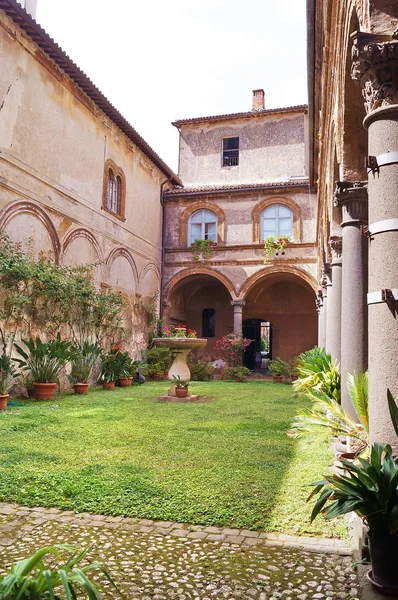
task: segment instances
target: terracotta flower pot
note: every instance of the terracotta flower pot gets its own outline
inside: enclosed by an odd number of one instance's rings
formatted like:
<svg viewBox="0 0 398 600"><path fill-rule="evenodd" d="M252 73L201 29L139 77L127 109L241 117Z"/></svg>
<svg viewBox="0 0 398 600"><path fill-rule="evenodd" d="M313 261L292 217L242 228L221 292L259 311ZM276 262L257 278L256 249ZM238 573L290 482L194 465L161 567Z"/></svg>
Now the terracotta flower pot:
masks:
<svg viewBox="0 0 398 600"><path fill-rule="evenodd" d="M34 391L34 395L35 399L44 401L52 399L54 395L56 387L56 383L33 383Z"/></svg>
<svg viewBox="0 0 398 600"><path fill-rule="evenodd" d="M88 393L89 385L88 383L77 383L73 385L73 386L75 394L80 394L78 395L86 394Z"/></svg>
<svg viewBox="0 0 398 600"><path fill-rule="evenodd" d="M280 383L282 383L283 379L283 376L273 376L273 382Z"/></svg>
<svg viewBox="0 0 398 600"><path fill-rule="evenodd" d="M188 396L189 394L189 390L188 388L180 387L176 387L175 389L176 397L180 398L184 398Z"/></svg>
<svg viewBox="0 0 398 600"><path fill-rule="evenodd" d="M9 396L8 394L4 395L0 395L0 411L5 411L7 407L7 400Z"/></svg>
<svg viewBox="0 0 398 600"><path fill-rule="evenodd" d="M129 377L127 378L119 378L119 383L120 387L128 387L132 385L133 377Z"/></svg>
<svg viewBox="0 0 398 600"><path fill-rule="evenodd" d="M115 381L111 381L107 382L108 381L103 381L102 386L103 384L103 389L107 390L111 390L115 389Z"/></svg>

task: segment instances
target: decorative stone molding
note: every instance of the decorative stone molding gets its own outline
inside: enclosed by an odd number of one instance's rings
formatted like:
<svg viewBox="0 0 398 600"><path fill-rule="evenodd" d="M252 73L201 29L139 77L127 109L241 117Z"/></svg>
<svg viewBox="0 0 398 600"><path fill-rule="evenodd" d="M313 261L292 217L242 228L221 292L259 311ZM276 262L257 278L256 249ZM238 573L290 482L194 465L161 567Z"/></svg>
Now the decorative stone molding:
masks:
<svg viewBox="0 0 398 600"><path fill-rule="evenodd" d="M330 263L324 263L322 270L322 274L321 278L322 284L325 288L332 285L331 276L332 275L331 271L331 267Z"/></svg>
<svg viewBox="0 0 398 600"><path fill-rule="evenodd" d="M231 304L234 308L235 306L239 307L243 307L245 304L244 300L241 299L231 300Z"/></svg>
<svg viewBox="0 0 398 600"><path fill-rule="evenodd" d="M336 236L334 236L330 238L329 243L330 249L331 247L332 261L331 266L341 264L342 260L342 237Z"/></svg>
<svg viewBox="0 0 398 600"><path fill-rule="evenodd" d="M111 271L113 262L119 257L124 257L128 262L130 264L134 280L135 288L133 289L137 290L139 282L138 271L134 260L132 256L129 251L125 248L121 247L116 247L118 248L113 249L106 260L106 264Z"/></svg>
<svg viewBox="0 0 398 600"><path fill-rule="evenodd" d="M323 293L321 289L318 289L316 298L315 303L317 312L319 315L323 306Z"/></svg>
<svg viewBox="0 0 398 600"><path fill-rule="evenodd" d="M347 181L336 181L336 189L334 193L334 205L343 209L343 217L342 226L355 223L366 224L368 221L368 196L367 181L361 181L349 182Z"/></svg>
<svg viewBox="0 0 398 600"><path fill-rule="evenodd" d="M273 205L280 205L285 206L292 210L293 214L293 240L296 242L301 242L302 236L301 215L300 208L296 202L290 198L282 196L284 197L278 197L266 198L261 201L253 208L252 215L252 227L253 243L263 243L260 239L261 228L260 223L260 218L263 211L267 208Z"/></svg>
<svg viewBox="0 0 398 600"><path fill-rule="evenodd" d="M63 262L68 247L76 238L83 238L87 239L94 249L97 255L99 262L103 262L103 257L101 249L94 235L88 230L84 228L79 228L73 230L67 234L63 242L61 257L61 262Z"/></svg>
<svg viewBox="0 0 398 600"><path fill-rule="evenodd" d="M354 32L352 36L353 42L351 75L353 80L360 84L365 102L365 109L368 114L375 109L398 104L398 40L393 39L389 36L378 35L360 32Z"/></svg>
<svg viewBox="0 0 398 600"><path fill-rule="evenodd" d="M200 210L205 209L212 211L217 217L218 221L217 244L225 244L225 214L221 208L218 205L207 200L199 200L190 204L180 216L179 223L179 242L181 246L187 246L188 240L188 222L190 217L196 212Z"/></svg>
<svg viewBox="0 0 398 600"><path fill-rule="evenodd" d="M122 169L117 166L112 160L108 159L105 163L104 167L103 186L102 205L102 209L120 220L125 221L126 186L126 179ZM109 173L111 172L114 179L120 178L121 183L121 187L119 191L118 202L118 211L114 212L108 208L108 189Z"/></svg>

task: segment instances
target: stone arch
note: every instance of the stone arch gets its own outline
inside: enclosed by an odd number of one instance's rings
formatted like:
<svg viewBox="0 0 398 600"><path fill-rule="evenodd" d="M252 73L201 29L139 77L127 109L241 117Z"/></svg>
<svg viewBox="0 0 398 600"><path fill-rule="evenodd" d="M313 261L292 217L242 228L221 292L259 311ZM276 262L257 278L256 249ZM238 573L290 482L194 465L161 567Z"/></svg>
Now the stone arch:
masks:
<svg viewBox="0 0 398 600"><path fill-rule="evenodd" d="M210 210L216 214L218 221L217 244L225 244L225 213L218 205L206 200L199 200L188 206L180 216L179 223L179 229L180 233L179 242L181 246L187 246L188 240L188 223L190 216L199 210L204 209Z"/></svg>
<svg viewBox="0 0 398 600"><path fill-rule="evenodd" d="M90 251L87 252L87 247L80 247L78 252L79 258L76 260L72 260L71 264L87 264L100 263L94 270L94 279L97 286L99 286L103 280L103 276L101 263L103 262L103 254L96 238L90 231L84 228L77 228L67 233L63 241L61 255L60 259L62 264L67 264L67 254L73 244L77 244L82 241L86 241L89 247L93 249L92 255L90 257ZM83 260L85 256L87 260Z"/></svg>
<svg viewBox="0 0 398 600"><path fill-rule="evenodd" d="M46 212L39 206L29 201L22 201L18 200L7 205L0 213L0 230L6 230L11 221L19 216L26 215L34 216L44 227L52 243L52 250L54 254L54 260L56 264L59 264L60 259L61 245L57 231L52 221Z"/></svg>
<svg viewBox="0 0 398 600"><path fill-rule="evenodd" d="M244 300L250 292L254 285L262 279L275 274L290 274L295 276L307 283L314 292L314 300L318 288L318 284L315 278L311 275L303 270L293 266L286 265L282 267L281 266L275 267L267 267L253 274L242 286L239 291L239 298Z"/></svg>
<svg viewBox="0 0 398 600"><path fill-rule="evenodd" d="M126 248L118 247L112 250L107 259L106 263L109 269L109 279L113 287L120 288L125 290L132 294L137 292L139 280L137 267L131 253ZM132 274L132 279L134 286L126 287L127 284L120 285L120 277L113 276L112 267L116 262L121 260L127 262ZM126 273L125 273L127 281L130 281Z"/></svg>
<svg viewBox="0 0 398 600"><path fill-rule="evenodd" d="M300 242L302 239L302 232L301 213L299 205L291 198L283 196L273 197L275 196L265 198L255 205L252 211L252 227L253 243L262 243L261 237L260 217L263 211L270 206L278 204L283 205L291 209L293 213L293 236L295 241Z"/></svg>
<svg viewBox="0 0 398 600"><path fill-rule="evenodd" d="M192 275L207 275L212 277L218 280L225 286L229 293L232 299L236 299L236 294L235 289L231 281L224 275L210 268L202 267L194 267L179 272L170 280L165 289L165 298L168 299L171 293L177 284L186 278Z"/></svg>
<svg viewBox="0 0 398 600"><path fill-rule="evenodd" d="M158 267L155 263L147 263L142 270L140 274L139 281L139 291L141 295L145 297L149 296L153 296L156 292L156 291L160 291L160 282L161 278L160 271ZM148 289L143 285L145 281L152 272L156 278L157 282L157 286L154 290ZM150 293L145 293L147 291Z"/></svg>

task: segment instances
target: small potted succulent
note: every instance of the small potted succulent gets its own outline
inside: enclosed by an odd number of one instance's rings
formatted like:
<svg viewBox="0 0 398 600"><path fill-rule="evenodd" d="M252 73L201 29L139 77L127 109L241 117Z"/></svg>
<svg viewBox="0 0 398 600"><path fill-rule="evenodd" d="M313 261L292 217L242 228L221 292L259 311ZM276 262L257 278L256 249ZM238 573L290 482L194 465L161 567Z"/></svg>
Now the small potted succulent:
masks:
<svg viewBox="0 0 398 600"><path fill-rule="evenodd" d="M92 373L95 364L101 354L101 349L99 345L95 343L91 343L87 340L75 347L76 355L71 361L71 372L68 376L69 381L73 387L76 394L87 394L89 387L89 383Z"/></svg>
<svg viewBox="0 0 398 600"><path fill-rule="evenodd" d="M0 358L0 411L5 411L7 407L7 402L9 395L9 390L12 384L14 379L17 375L17 371L15 367L11 358L4 354Z"/></svg>
<svg viewBox="0 0 398 600"><path fill-rule="evenodd" d="M268 362L268 369L273 378L273 381L280 383L282 382L284 377L289 375L289 364L277 357L276 359Z"/></svg>
<svg viewBox="0 0 398 600"><path fill-rule="evenodd" d="M176 397L181 398L185 398L188 396L189 392L189 381L185 382L181 380L180 376L178 374L177 376L173 375L173 384L175 388Z"/></svg>
<svg viewBox="0 0 398 600"><path fill-rule="evenodd" d="M22 358L18 359L14 359L20 366L22 371L30 374L33 380L34 394L35 398L39 400L48 400L52 399L61 371L68 362L74 358L76 353L70 341L62 340L59 332L56 338L47 342L42 342L38 336L36 339L21 340L25 348L15 343L15 347L18 353Z"/></svg>

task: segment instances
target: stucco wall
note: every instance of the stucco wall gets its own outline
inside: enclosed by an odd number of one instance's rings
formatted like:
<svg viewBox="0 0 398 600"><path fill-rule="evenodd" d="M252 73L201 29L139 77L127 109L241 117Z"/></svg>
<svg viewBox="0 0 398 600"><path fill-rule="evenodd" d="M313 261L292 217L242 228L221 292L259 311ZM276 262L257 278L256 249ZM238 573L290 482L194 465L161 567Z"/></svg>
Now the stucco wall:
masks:
<svg viewBox="0 0 398 600"><path fill-rule="evenodd" d="M249 119L229 119L224 121L183 124L180 130L180 150L179 173L185 185L203 183L213 184L287 181L292 176L305 176L305 115L303 114L254 116ZM239 136L239 166L222 167L222 138Z"/></svg>
<svg viewBox="0 0 398 600"><path fill-rule="evenodd" d="M100 262L93 275L97 284L105 283L124 292L132 306L141 295L149 297L159 290L160 279L162 213L160 203L160 184L167 178L75 85L52 61L47 58L0 10L0 224L14 240L26 243L29 239L34 252L51 251L57 261L64 264ZM126 179L126 208L124 221L102 210L103 178L104 164L108 158L124 171ZM144 320L141 315L134 316L134 308L128 326L132 333L131 348L138 354L147 341Z"/></svg>

